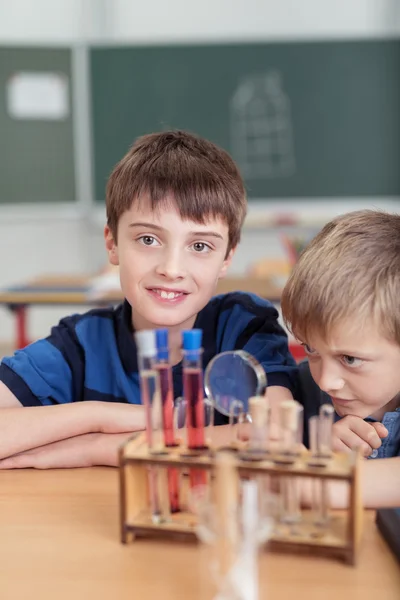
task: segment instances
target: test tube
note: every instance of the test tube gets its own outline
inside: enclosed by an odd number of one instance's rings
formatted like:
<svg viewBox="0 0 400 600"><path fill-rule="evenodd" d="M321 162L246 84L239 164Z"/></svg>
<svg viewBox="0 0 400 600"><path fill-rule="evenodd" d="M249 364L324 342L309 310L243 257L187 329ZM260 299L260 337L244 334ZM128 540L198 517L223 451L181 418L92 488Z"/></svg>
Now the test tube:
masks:
<svg viewBox="0 0 400 600"><path fill-rule="evenodd" d="M221 580L224 580L234 565L237 555L239 540L239 524L238 520L239 494L239 482L238 473L235 467L235 458L229 452L223 451L219 451L216 456L215 467L215 501L217 532L217 547L219 567Z"/></svg>
<svg viewBox="0 0 400 600"><path fill-rule="evenodd" d="M334 419L334 413L335 413L333 405L326 403L320 406L319 417L319 449L318 447L319 455L322 457L330 458L332 455L332 431Z"/></svg>
<svg viewBox="0 0 400 600"><path fill-rule="evenodd" d="M295 457L299 451L299 445L302 439L303 425L303 406L298 402L292 399L282 400L279 406L280 418L281 439L280 440L280 452L284 455Z"/></svg>
<svg viewBox="0 0 400 600"><path fill-rule="evenodd" d="M163 431L164 443L166 447L173 447L176 445L174 431L174 409L172 368L170 363L169 350L168 329L157 329L156 333L157 357L155 365L159 375L161 402L162 427ZM178 469L168 468L167 472L168 476L168 482L170 506L172 512L179 512L179 474Z"/></svg>
<svg viewBox="0 0 400 600"><path fill-rule="evenodd" d="M319 426L320 420L318 415L309 418L309 441L311 456L312 461L319 459Z"/></svg>
<svg viewBox="0 0 400 600"><path fill-rule="evenodd" d="M318 438L319 446L319 455L324 458L328 459L332 457L332 431L335 413L334 408L331 404L326 403L321 405L319 413L319 434ZM329 520L329 506L328 483L324 478L321 482L321 512L319 522L320 527L326 527Z"/></svg>
<svg viewBox="0 0 400 600"><path fill-rule="evenodd" d="M281 402L279 407L280 417L281 439L281 444L280 452L282 457L294 462L295 458L299 451L299 441L302 435L303 413L303 408L300 403L294 400L288 399ZM281 488L281 520L291 525L291 534L297 534L297 525L301 520L300 500L299 495L298 482L296 477L288 476L283 476L280 478Z"/></svg>
<svg viewBox="0 0 400 600"><path fill-rule="evenodd" d="M328 404L323 404L320 408L319 415L309 418L309 431L311 458L312 461L316 461L322 468L327 464L327 460L332 456L332 429L334 417L334 409L332 405ZM328 486L327 481L323 479L313 478L312 483L312 500L313 520L315 525L319 528L325 528L329 520L329 509Z"/></svg>
<svg viewBox="0 0 400 600"><path fill-rule="evenodd" d="M248 399L251 421L250 437L248 447L250 452L263 454L267 451L268 433L268 424L269 408L268 399L264 396L253 396Z"/></svg>
<svg viewBox="0 0 400 600"><path fill-rule="evenodd" d="M322 481L316 477L311 479L311 500L312 518L314 525L320 526L323 520L322 493ZM311 457L311 462L314 464L320 464L320 442L319 438L321 429L321 423L319 415L313 416L309 419L309 438Z"/></svg>
<svg viewBox="0 0 400 600"><path fill-rule="evenodd" d="M164 447L161 431L161 398L158 372L155 368L156 354L156 343L155 332L152 330L143 330L135 333L135 338L137 349L141 396L145 410L146 424L146 435L150 454L162 451ZM160 474L155 467L149 467L149 492L153 523L161 523L166 517L162 495Z"/></svg>
<svg viewBox="0 0 400 600"><path fill-rule="evenodd" d="M156 361L156 368L159 374L160 383L161 399L162 426L165 446L170 447L175 446L174 425L174 409L173 386L172 371L169 358L169 352L168 329L157 329L155 333L156 335L157 356Z"/></svg>
<svg viewBox="0 0 400 600"><path fill-rule="evenodd" d="M156 368L156 364L157 352L155 331L151 330L143 330L135 333L135 339L137 348L141 395L143 404L145 408L147 441L150 451L156 453L164 449L162 430L161 394L160 385L159 374Z"/></svg>
<svg viewBox="0 0 400 600"><path fill-rule="evenodd" d="M202 363L202 350L201 346L202 338L202 331L199 329L183 330L183 383L184 397L186 401L186 411L187 443L189 450L200 450L205 449L204 410L204 393ZM206 474L204 471L197 469L190 469L189 474L191 487L198 485L205 485L207 481Z"/></svg>

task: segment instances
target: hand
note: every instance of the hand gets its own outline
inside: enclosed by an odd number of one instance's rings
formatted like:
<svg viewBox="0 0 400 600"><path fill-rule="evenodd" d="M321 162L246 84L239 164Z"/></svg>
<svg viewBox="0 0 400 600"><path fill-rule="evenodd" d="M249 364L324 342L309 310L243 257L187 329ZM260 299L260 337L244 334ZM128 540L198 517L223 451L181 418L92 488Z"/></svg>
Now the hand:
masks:
<svg viewBox="0 0 400 600"><path fill-rule="evenodd" d="M388 433L387 429L379 422L368 423L359 417L352 415L348 415L338 421L333 425L332 440L333 451L347 451L360 448L365 457L370 456L374 449L378 449L382 444L381 439L386 437Z"/></svg>

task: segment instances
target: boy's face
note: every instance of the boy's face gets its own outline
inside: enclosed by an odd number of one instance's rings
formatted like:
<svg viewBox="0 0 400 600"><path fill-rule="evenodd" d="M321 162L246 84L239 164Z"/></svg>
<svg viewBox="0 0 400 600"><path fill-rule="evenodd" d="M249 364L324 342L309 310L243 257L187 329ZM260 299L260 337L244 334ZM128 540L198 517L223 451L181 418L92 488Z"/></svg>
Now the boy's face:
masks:
<svg viewBox="0 0 400 600"><path fill-rule="evenodd" d="M378 327L374 324L357 328L356 324L348 322L334 329L327 343L315 334L305 346L312 376L320 388L331 396L334 407L339 416L353 415L365 418L369 416L380 420L387 410L393 410L398 404L400 388L400 347L396 342L388 340L379 333Z"/></svg>
<svg viewBox="0 0 400 600"><path fill-rule="evenodd" d="M146 202L133 203L131 209L121 216L118 226L118 243L115 244L108 227L105 228L106 245L111 263L119 266L122 291L132 307L132 316L135 329L163 327L191 328L199 311L206 305L215 292L218 279L224 276L233 256L233 250L226 256L228 241L228 226L221 219L210 219L204 224L188 221L183 221L173 201L167 202L154 212Z"/></svg>

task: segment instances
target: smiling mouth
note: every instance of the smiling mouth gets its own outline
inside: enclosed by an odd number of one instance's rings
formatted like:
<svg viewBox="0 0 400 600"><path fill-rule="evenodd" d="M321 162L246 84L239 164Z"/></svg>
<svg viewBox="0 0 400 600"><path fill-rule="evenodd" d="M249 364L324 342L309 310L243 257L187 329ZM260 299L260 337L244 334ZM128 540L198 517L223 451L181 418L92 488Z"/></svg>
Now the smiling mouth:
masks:
<svg viewBox="0 0 400 600"><path fill-rule="evenodd" d="M172 300L183 296L188 295L188 293L183 291L178 291L166 290L158 288L148 288L149 290L150 291L164 299Z"/></svg>
<svg viewBox="0 0 400 600"><path fill-rule="evenodd" d="M353 399L344 399L333 397L331 397L333 403L334 402L335 402L339 404L346 404L355 400Z"/></svg>

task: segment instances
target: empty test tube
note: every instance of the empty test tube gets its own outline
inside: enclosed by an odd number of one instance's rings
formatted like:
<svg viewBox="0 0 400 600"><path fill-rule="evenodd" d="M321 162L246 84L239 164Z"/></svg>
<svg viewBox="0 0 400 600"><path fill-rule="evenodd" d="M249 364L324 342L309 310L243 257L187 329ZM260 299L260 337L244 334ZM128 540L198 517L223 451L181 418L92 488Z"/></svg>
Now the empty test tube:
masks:
<svg viewBox="0 0 400 600"><path fill-rule="evenodd" d="M216 454L215 483L215 504L218 527L217 532L217 545L220 573L222 580L226 577L234 564L237 554L239 539L238 507L239 503L239 484L238 472L235 468L235 459L232 455L225 451L221 451Z"/></svg>
<svg viewBox="0 0 400 600"><path fill-rule="evenodd" d="M281 455L294 458L299 451L299 444L302 437L303 421L303 407L296 400L283 400L280 405L281 446L280 451ZM281 520L292 525L291 531L292 535L297 533L296 525L301 519L300 501L297 478L283 475L280 479L281 499L281 508L282 506Z"/></svg>
<svg viewBox="0 0 400 600"><path fill-rule="evenodd" d="M161 400L159 376L155 366L157 351L155 333L152 329L135 332L135 339L137 347L141 396L145 410L146 420L146 436L150 453L160 453L164 448L161 424ZM165 502L165 472L154 467L148 467L149 479L149 492L153 523L160 523L169 517L169 508Z"/></svg>
<svg viewBox="0 0 400 600"><path fill-rule="evenodd" d="M334 417L334 407L329 404L325 404L320 407L319 415L309 418L309 429L310 447L312 460L317 460L319 465L323 468L332 454L332 429ZM312 481L312 502L313 518L314 524L321 528L326 527L329 519L329 503L327 481L323 479L315 478Z"/></svg>
<svg viewBox="0 0 400 600"><path fill-rule="evenodd" d="M332 454L332 430L334 419L334 407L330 404L325 404L321 405L319 413L319 433L318 438L319 446L318 450L321 457L325 457L329 458Z"/></svg>

